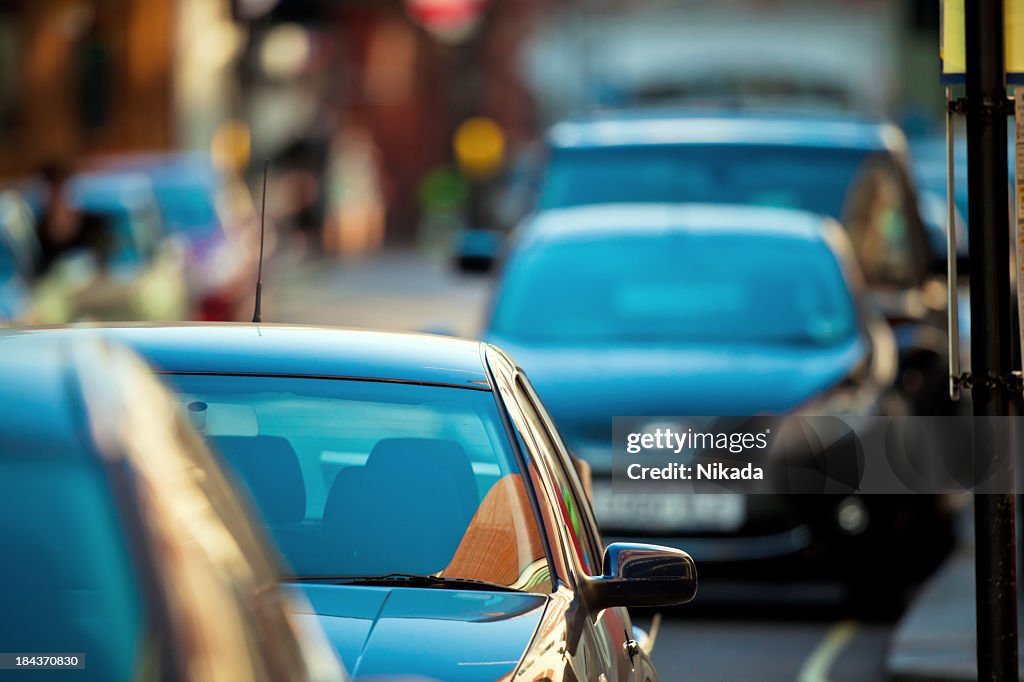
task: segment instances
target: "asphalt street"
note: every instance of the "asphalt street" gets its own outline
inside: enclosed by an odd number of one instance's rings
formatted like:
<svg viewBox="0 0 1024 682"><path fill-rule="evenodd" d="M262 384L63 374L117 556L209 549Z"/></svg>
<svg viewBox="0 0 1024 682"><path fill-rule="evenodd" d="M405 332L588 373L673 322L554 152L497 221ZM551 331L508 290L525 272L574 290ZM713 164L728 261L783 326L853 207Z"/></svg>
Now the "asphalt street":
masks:
<svg viewBox="0 0 1024 682"><path fill-rule="evenodd" d="M738 583L703 585L695 603L664 614L653 655L663 681L688 681L799 680L803 682L859 682L884 679L883 662L894 623L864 623L848 620L840 606L841 594L837 585L808 584L766 585ZM488 300L488 278L459 275L444 261L427 259L412 252L390 252L369 259L324 262L311 267L289 254L282 254L269 266L265 279L265 321L322 324L404 330L445 332L472 337L478 332ZM649 628L652 614L637 614L638 625Z"/></svg>

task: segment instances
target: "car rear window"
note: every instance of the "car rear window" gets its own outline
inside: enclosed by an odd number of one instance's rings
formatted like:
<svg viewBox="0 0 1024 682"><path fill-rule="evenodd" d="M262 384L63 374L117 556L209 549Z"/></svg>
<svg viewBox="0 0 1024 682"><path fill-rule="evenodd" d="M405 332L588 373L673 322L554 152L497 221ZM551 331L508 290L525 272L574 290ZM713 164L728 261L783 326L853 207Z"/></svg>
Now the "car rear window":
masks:
<svg viewBox="0 0 1024 682"><path fill-rule="evenodd" d="M755 205L805 210L841 220L847 191L870 152L866 150L837 147L810 147L779 145L701 144L558 149L553 153L539 205L545 209L605 203L682 203L687 202Z"/></svg>

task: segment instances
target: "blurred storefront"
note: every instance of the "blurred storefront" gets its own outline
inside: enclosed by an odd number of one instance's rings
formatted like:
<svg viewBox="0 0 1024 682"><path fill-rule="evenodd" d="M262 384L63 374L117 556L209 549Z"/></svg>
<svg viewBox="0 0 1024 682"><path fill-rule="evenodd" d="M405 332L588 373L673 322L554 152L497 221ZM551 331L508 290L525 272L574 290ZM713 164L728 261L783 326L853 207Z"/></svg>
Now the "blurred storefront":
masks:
<svg viewBox="0 0 1024 682"><path fill-rule="evenodd" d="M927 0L904 3L893 0L738 0L671 2L664 0L46 0L0 0L0 178L19 177L54 159L73 161L110 152L225 147L234 164L246 163L255 182L264 158L272 160L272 204L281 223L326 252L362 251L387 242L410 243L440 225L438 234L452 233L455 219L478 226L488 220L479 195L487 190L488 177L471 177L459 166L454 141L459 126L476 116L495 122L502 138L502 168L513 167L555 118L597 106L724 100L760 95L817 98L900 117L910 108L929 110L934 90L921 87L920 72L934 55L935 9ZM434 212L436 179L460 176L467 190L445 193L462 204Z"/></svg>
<svg viewBox="0 0 1024 682"><path fill-rule="evenodd" d="M339 197L339 201L305 200L315 208L301 215L295 229L317 229L320 223L327 225L325 244L329 250L377 244L381 233L394 242L411 242L422 225L421 206L424 187L437 172L454 165L453 135L463 120L482 115L497 121L512 151L530 141L538 132L532 95L519 71L520 49L542 10L558 4L536 0L399 0L281 0L277 3L236 0L236 14L250 29L243 70L246 117L253 125L254 157L278 159L286 170L302 167L323 180L319 193ZM331 177L332 169L360 167L363 177L358 180ZM366 226L368 216L382 215L386 227ZM287 192L292 196L307 193L309 182L300 182L304 190ZM315 149L329 151L325 159L311 152ZM352 229L353 219L365 223Z"/></svg>
<svg viewBox="0 0 1024 682"><path fill-rule="evenodd" d="M0 3L0 174L7 176L27 173L46 161L117 150L162 149L171 146L174 136L173 96L174 0L109 0L88 2L84 0L7 0Z"/></svg>

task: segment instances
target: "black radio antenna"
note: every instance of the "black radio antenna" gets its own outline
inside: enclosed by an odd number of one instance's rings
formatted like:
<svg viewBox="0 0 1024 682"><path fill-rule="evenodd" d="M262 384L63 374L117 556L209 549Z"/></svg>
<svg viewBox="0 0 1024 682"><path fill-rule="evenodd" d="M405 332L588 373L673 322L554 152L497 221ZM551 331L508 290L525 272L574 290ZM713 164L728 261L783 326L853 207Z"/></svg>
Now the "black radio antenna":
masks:
<svg viewBox="0 0 1024 682"><path fill-rule="evenodd" d="M263 186L261 208L260 233L260 242L258 266L258 272L255 297L255 307L252 323L258 323L262 322L261 310L262 288L262 270L264 254L266 206L267 183L269 163L269 158L264 161Z"/></svg>

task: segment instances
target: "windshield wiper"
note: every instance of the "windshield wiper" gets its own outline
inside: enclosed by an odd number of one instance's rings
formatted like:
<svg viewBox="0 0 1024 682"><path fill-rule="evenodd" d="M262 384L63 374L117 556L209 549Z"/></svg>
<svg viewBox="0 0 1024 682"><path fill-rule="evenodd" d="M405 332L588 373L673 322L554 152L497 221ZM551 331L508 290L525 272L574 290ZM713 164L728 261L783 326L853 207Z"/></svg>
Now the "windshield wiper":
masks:
<svg viewBox="0 0 1024 682"><path fill-rule="evenodd" d="M442 576L406 573L391 573L379 575L357 576L324 575L304 576L288 576L282 579L285 582L307 582L343 585L394 586L491 591L508 591L517 592L522 591L509 586L487 581L451 576Z"/></svg>

